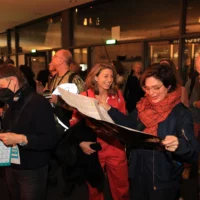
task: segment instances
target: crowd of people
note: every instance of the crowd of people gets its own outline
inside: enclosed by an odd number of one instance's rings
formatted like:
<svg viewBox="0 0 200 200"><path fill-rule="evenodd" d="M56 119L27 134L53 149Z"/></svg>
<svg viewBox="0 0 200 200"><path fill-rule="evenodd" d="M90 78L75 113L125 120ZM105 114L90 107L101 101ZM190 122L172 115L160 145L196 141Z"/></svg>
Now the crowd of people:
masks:
<svg viewBox="0 0 200 200"><path fill-rule="evenodd" d="M47 188L51 185L57 184L57 169L61 168L65 185L64 192L66 196L70 196L76 184L87 184L89 196L89 200L103 200L104 177L107 176L112 198L116 200L180 200L180 183L184 169L198 166L199 154L200 120L200 54L195 61L194 76L187 77L187 81L182 81L173 61L165 59L153 64L144 71L140 57L136 57L133 61L130 74L126 81L115 63L96 63L88 73L84 81L80 76L80 66L74 62L70 51L61 49L52 57L48 70L41 71L36 77L30 68L24 64L17 68L11 63L0 63L0 87L1 127L0 140L7 146L16 147L20 157L20 163L13 163L4 169L4 174L11 199L31 200L35 199L40 200L46 199ZM125 144L116 137L108 137L103 128L94 126L93 122L80 113L77 109L70 106L58 95L52 94L57 87L65 83L74 83L77 87L79 94L96 99L101 107L106 110L108 114L116 124L141 131L158 138L159 148L145 146L142 142L137 144ZM67 152L68 158L60 159L61 155ZM119 81L119 77L123 77L123 81ZM77 175L72 178L72 174Z"/></svg>

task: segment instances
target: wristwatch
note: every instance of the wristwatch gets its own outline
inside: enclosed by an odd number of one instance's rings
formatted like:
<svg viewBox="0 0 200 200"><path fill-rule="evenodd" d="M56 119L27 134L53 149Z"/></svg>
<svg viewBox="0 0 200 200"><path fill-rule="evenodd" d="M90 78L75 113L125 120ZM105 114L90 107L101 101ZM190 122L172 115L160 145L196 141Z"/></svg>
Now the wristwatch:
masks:
<svg viewBox="0 0 200 200"><path fill-rule="evenodd" d="M23 142L22 143L18 143L18 145L23 146L27 145L27 143Z"/></svg>

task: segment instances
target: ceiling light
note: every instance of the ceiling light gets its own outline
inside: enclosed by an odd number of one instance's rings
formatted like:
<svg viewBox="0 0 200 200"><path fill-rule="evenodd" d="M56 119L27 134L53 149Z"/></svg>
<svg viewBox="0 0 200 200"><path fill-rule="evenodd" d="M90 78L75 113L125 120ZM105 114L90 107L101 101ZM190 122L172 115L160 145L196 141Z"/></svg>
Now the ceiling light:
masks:
<svg viewBox="0 0 200 200"><path fill-rule="evenodd" d="M70 0L70 3L76 3L78 1L76 0Z"/></svg>

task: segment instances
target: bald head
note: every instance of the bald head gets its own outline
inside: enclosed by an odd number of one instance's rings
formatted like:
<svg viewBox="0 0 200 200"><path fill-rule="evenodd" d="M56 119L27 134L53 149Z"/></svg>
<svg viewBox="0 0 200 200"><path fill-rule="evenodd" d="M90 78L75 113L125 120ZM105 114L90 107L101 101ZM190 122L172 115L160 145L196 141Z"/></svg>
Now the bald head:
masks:
<svg viewBox="0 0 200 200"><path fill-rule="evenodd" d="M56 52L57 57L58 56L64 60L69 67L72 61L72 56L71 52L67 50L62 49Z"/></svg>
<svg viewBox="0 0 200 200"><path fill-rule="evenodd" d="M53 56L50 64L54 66L57 70L58 67L63 65L69 67L72 61L72 53L71 55L70 51L62 49L58 51L57 51L55 55Z"/></svg>
<svg viewBox="0 0 200 200"><path fill-rule="evenodd" d="M195 63L196 70L200 75L200 55L196 58Z"/></svg>

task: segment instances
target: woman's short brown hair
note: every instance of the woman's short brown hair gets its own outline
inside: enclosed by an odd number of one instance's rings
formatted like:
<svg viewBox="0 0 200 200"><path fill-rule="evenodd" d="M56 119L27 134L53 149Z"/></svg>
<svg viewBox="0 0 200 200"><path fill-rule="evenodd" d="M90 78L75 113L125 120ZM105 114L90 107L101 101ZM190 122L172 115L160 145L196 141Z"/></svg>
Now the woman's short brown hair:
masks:
<svg viewBox="0 0 200 200"><path fill-rule="evenodd" d="M164 63L157 63L159 64L154 64L154 65L146 69L142 76L141 77L141 82L140 80L141 87L143 87L145 86L145 82L147 78L152 77L153 77L161 81L166 88L169 88L169 93L173 91L177 88L177 84L176 75L173 69L168 65Z"/></svg>
<svg viewBox="0 0 200 200"><path fill-rule="evenodd" d="M109 69L113 71L113 82L111 86L108 91L109 96L110 95L114 95L117 94L116 81L116 72L114 68L111 64L107 63L98 63L94 65L91 69L86 78L85 82L85 86L86 90L89 89L90 89L94 90L95 94L99 95L99 89L97 83L95 79L95 76L98 76L102 70L107 69Z"/></svg>

